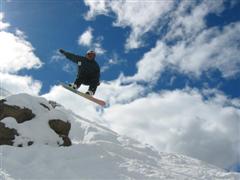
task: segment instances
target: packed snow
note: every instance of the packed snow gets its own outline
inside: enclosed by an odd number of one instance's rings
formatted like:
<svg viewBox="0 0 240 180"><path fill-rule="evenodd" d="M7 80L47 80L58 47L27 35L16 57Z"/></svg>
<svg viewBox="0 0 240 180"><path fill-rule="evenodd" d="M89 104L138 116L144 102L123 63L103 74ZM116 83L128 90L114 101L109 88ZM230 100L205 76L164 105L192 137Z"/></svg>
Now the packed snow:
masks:
<svg viewBox="0 0 240 180"><path fill-rule="evenodd" d="M31 109L36 116L30 121L19 124L17 124L14 118L7 117L2 120L8 127L17 129L23 139L17 139L14 141L24 141L24 137L30 137L34 139L34 144L31 146L19 147L2 145L0 148L0 158L1 162L0 175L0 179L6 180L19 179L42 179L46 180L57 179L149 179L177 179L175 180L187 179L191 180L195 179L210 180L214 179L235 180L240 179L240 174L227 172L224 170L195 159L178 154L158 152L150 146L139 142L127 137L118 135L118 134L103 126L79 116L59 105L54 108L47 100L41 97L36 97L25 94L19 94L6 98L6 103L10 105L15 105ZM61 140L48 126L48 119L59 119L71 122L71 128L69 136L72 141L72 146L66 147L59 147L55 142Z"/></svg>

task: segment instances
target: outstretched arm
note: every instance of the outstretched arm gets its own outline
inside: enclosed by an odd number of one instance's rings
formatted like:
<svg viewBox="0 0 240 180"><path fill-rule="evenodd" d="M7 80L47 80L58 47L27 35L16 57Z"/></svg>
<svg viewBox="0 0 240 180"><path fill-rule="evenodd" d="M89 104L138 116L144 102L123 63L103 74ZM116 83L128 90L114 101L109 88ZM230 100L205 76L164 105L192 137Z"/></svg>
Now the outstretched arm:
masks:
<svg viewBox="0 0 240 180"><path fill-rule="evenodd" d="M66 51L62 49L60 49L59 52L64 55L64 56L70 60L75 63L78 63L79 61L83 61L84 58L81 56L76 55L72 53Z"/></svg>

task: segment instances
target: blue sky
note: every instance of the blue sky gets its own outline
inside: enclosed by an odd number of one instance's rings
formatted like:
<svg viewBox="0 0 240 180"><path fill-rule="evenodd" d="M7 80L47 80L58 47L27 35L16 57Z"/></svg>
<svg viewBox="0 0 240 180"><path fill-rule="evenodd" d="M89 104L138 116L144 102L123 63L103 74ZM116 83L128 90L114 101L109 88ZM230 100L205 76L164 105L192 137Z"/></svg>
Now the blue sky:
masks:
<svg viewBox="0 0 240 180"><path fill-rule="evenodd" d="M142 136L146 137L145 141L155 146L161 151L168 151L177 152L196 157L227 169L236 166L240 161L238 149L239 139L240 92L240 39L238 35L240 31L240 3L236 0L229 0L209 1L205 0L193 1L166 1L162 0L144 1L131 0L127 1L98 1L88 0L82 1L48 0L22 0L1 0L0 28L1 32L0 37L4 39L0 45L5 53L0 58L5 60L1 66L1 83L4 88L13 93L23 92L40 95L61 102L74 111L91 119L100 121L121 134L125 134L138 139ZM61 48L83 56L88 49L95 49L98 54L96 60L100 64L102 71L101 77L102 83L96 95L106 100L110 105L105 109L100 111L98 107L90 107L77 100L73 100L74 96L65 92L57 86L59 82L71 82L75 79L76 71L76 66L56 52ZM194 126L202 127L196 134L196 140L191 145L183 146L194 135L190 127ZM202 140L205 144L203 149L196 152L191 149ZM217 148L222 148L217 157L211 157ZM232 150L224 149L225 143L232 146ZM225 153L229 162L224 163L225 158L215 159L223 156ZM123 113L126 120L118 122ZM209 142L204 142L203 137L211 138ZM184 119L182 124L178 124L178 119ZM177 141L182 142L177 146L173 146ZM204 154L204 148L209 148L208 152ZM172 110L164 110L163 105ZM80 113L78 107L85 109ZM149 107L144 107L142 103L146 103ZM169 111L169 117L164 115ZM184 107L183 112L178 110ZM211 125L210 130L206 124Z"/></svg>

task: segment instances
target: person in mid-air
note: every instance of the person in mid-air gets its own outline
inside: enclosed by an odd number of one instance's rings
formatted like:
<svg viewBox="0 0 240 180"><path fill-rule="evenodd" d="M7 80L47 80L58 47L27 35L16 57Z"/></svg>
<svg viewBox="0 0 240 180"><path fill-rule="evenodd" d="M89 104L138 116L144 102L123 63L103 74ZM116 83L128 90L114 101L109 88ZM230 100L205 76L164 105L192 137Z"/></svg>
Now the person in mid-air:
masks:
<svg viewBox="0 0 240 180"><path fill-rule="evenodd" d="M100 80L99 82L100 76L100 69L99 65L95 60L96 55L95 51L91 50L86 53L85 57L73 54L62 49L60 49L59 52L65 56L67 58L77 64L78 64L78 72L77 77L74 83L68 85L74 89L78 89L79 88L81 84L88 85L89 85L88 91L85 93L92 96L94 95L96 91L98 86L100 85Z"/></svg>

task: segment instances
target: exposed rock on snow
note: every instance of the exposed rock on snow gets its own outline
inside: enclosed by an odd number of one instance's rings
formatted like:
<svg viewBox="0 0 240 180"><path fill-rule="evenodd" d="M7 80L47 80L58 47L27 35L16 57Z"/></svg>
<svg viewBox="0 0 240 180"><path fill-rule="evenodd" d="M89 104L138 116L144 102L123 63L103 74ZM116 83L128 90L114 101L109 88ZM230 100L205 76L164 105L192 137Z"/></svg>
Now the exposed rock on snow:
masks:
<svg viewBox="0 0 240 180"><path fill-rule="evenodd" d="M0 145L12 145L21 147L31 145L35 143L55 145L62 146L71 146L71 141L68 136L71 126L70 122L67 120L63 120L59 119L65 116L61 117L58 113L58 118L56 120L54 114L57 113L56 106L57 108L57 103L49 102L42 98L33 97L26 94L21 94L19 95L11 96L7 98L0 101ZM55 136L51 135L55 132Z"/></svg>
<svg viewBox="0 0 240 180"><path fill-rule="evenodd" d="M22 123L26 121L30 120L35 117L35 113L34 115L31 110L27 108L23 108L17 107L19 106L5 104L6 100L1 100L0 103L0 120L4 119L6 117L11 117L15 118L18 123Z"/></svg>
<svg viewBox="0 0 240 180"><path fill-rule="evenodd" d="M13 145L13 141L16 135L17 136L18 134L17 132L15 128L14 130L12 127L12 129L5 126L5 124L0 122L0 145Z"/></svg>
<svg viewBox="0 0 240 180"><path fill-rule="evenodd" d="M71 141L68 136L69 135L70 127L71 129L71 124L69 122L65 122L61 120L57 119L59 120L50 120L48 121L49 125L59 136L63 138L64 144L63 142L63 146L69 146L71 145Z"/></svg>

